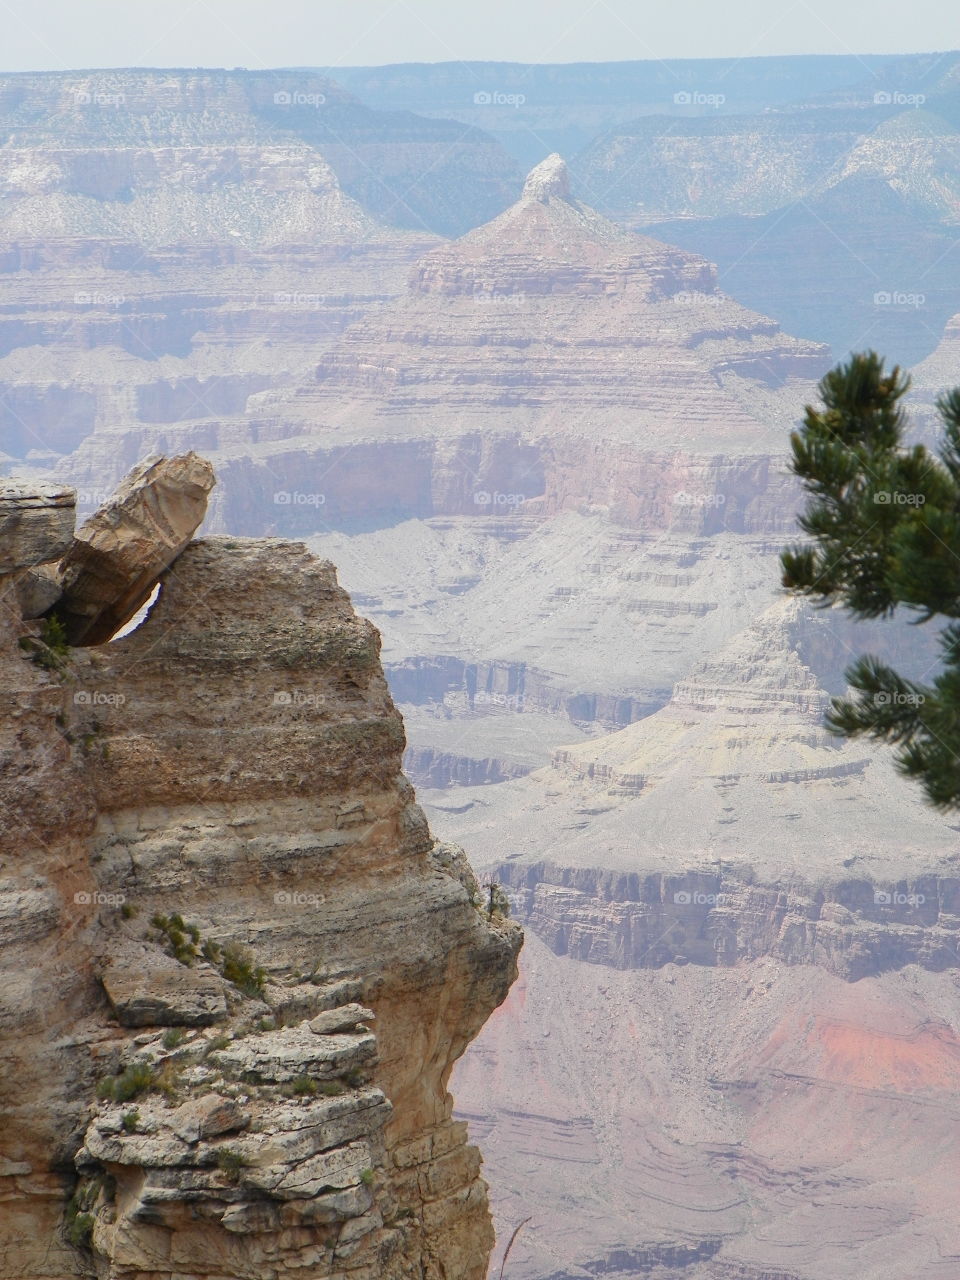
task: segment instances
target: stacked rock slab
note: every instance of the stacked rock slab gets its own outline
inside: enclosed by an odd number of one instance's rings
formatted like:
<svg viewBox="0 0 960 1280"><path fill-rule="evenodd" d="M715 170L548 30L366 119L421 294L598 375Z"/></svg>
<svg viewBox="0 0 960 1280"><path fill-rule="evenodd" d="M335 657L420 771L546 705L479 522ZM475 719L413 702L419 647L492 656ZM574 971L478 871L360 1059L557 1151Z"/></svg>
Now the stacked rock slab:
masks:
<svg viewBox="0 0 960 1280"><path fill-rule="evenodd" d="M192 452L177 458L148 457L129 473L115 496L84 523L61 562L62 593L59 611L70 643L92 645L106 642L146 602L161 573L170 566L198 530L206 511L207 497L215 482L212 466Z"/></svg>
<svg viewBox="0 0 960 1280"><path fill-rule="evenodd" d="M110 645L68 649L41 643L44 623L23 622L8 588L0 633L0 678L5 694L0 722L0 1108L0 1276L7 1280L92 1276L114 1280L280 1280L284 1276L480 1280L486 1273L493 1233L477 1153L452 1117L447 1081L454 1062L510 987L520 943L519 928L487 912L462 853L436 846L400 768L404 731L381 674L376 630L356 617L331 565L282 540L212 540L189 544L162 579L160 596L143 625Z"/></svg>

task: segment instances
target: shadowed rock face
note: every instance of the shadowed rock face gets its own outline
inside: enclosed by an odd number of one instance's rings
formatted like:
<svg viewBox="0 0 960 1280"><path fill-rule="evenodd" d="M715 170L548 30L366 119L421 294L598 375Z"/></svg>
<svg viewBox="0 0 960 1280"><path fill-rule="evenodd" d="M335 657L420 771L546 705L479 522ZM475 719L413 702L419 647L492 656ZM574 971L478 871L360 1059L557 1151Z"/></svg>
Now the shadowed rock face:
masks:
<svg viewBox="0 0 960 1280"><path fill-rule="evenodd" d="M117 1280L352 1276L483 1280L493 1238L477 1154L452 1116L446 1084L453 1065L515 976L520 929L479 909L480 893L460 851L435 844L399 766L404 733L380 672L377 632L354 613L330 566L294 543L216 539L192 544L178 557L146 622L122 640L32 662L17 638L39 627L19 621L10 578L3 580L0 677L3 686L0 867L0 1048L4 1129L0 1145L0 1276L15 1280L98 1274Z"/></svg>
<svg viewBox="0 0 960 1280"><path fill-rule="evenodd" d="M65 486L42 484L27 486L17 483L7 483L0 485L0 574L10 574L19 570L31 569L67 550L73 536L75 509L75 493Z"/></svg>

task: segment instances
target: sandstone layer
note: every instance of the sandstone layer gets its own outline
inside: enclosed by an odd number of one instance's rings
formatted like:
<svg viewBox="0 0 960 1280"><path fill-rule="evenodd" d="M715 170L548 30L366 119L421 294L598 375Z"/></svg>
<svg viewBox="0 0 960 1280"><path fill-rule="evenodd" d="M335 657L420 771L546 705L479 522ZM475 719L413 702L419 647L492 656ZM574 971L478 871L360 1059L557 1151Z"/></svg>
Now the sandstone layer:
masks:
<svg viewBox="0 0 960 1280"><path fill-rule="evenodd" d="M111 644L71 650L55 642L46 624L21 621L11 576L3 578L2 968L3 1140L0 1149L0 1274L12 1280L92 1276L122 1280L319 1277L484 1277L493 1239L477 1154L450 1113L449 1071L515 976L520 930L483 907L482 896L460 850L436 844L400 770L404 731L382 678L375 630L355 615L331 565L284 541L211 540L190 544L162 577L161 595L140 627ZM60 535L52 529L42 559L60 554Z"/></svg>

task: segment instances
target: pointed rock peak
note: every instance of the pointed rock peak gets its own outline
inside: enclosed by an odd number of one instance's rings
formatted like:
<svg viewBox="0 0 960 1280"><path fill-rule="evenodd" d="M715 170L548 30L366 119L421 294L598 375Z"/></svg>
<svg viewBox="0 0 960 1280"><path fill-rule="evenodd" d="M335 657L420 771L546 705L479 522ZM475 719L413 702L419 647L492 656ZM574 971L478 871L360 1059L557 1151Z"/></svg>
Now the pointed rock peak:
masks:
<svg viewBox="0 0 960 1280"><path fill-rule="evenodd" d="M532 169L526 179L521 199L534 199L545 202L552 197L568 199L570 195L569 173L566 162L558 153L553 153Z"/></svg>

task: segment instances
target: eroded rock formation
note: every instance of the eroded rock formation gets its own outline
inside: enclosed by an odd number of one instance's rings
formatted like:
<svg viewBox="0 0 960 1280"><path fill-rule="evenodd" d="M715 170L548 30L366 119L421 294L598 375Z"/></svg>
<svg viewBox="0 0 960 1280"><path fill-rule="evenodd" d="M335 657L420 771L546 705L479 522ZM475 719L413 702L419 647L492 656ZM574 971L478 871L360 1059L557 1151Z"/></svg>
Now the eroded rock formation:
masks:
<svg viewBox="0 0 960 1280"><path fill-rule="evenodd" d="M935 812L894 768L886 750L866 741L837 739L822 724L830 693L842 692L842 658L892 645L894 666L917 658L918 632L859 628L840 613L781 598L741 633L688 669L663 708L614 733L556 748L550 766L472 795L464 785L433 794L444 834L467 843L487 875L505 885L530 937L522 982L462 1066L455 1093L488 1152L504 1225L532 1217L507 1265L523 1280L611 1274L664 1276L674 1280L901 1280L950 1280L960 1264L956 1215L939 1188L956 1183L959 1127L954 1104L960 1059L960 870L955 815ZM507 831L507 857L490 838Z"/></svg>
<svg viewBox="0 0 960 1280"><path fill-rule="evenodd" d="M143 625L112 644L70 650L45 621L24 622L17 606L16 575L2 578L0 800L0 1055L4 1123L0 1146L0 1274L7 1280L95 1276L103 1280L281 1280L285 1276L483 1280L493 1237L477 1153L451 1115L449 1070L513 981L520 938L519 927L483 909L482 895L461 851L435 843L399 765L405 734L381 674L377 632L354 614L330 564L280 540L211 539L185 548ZM41 561L63 551L59 492L33 507L28 541Z"/></svg>
<svg viewBox="0 0 960 1280"><path fill-rule="evenodd" d="M155 456L146 459L129 474L114 497L85 522L74 538L59 566L61 585L58 613L70 644L94 645L108 641L148 599L161 574L182 553L206 515L207 497L215 482L212 466L193 453L169 460Z"/></svg>

